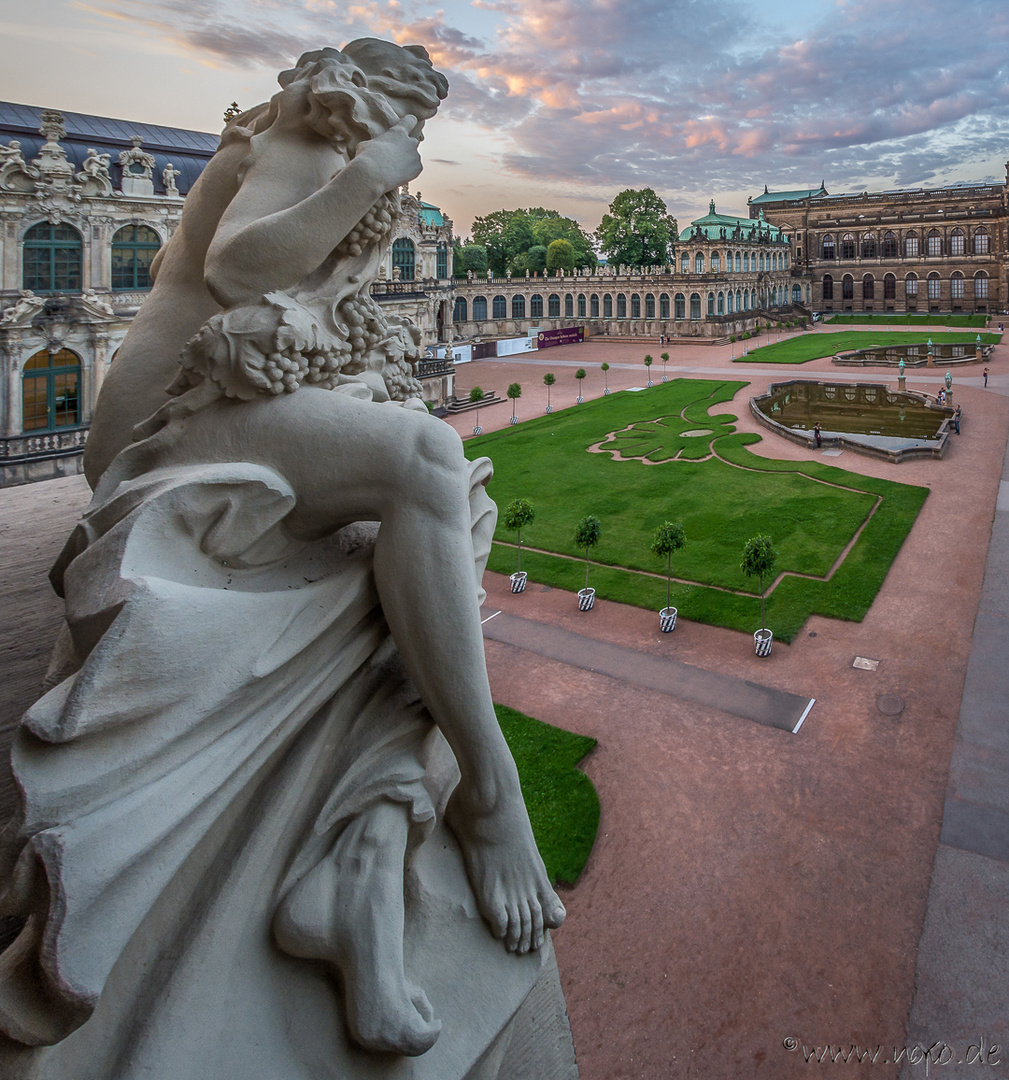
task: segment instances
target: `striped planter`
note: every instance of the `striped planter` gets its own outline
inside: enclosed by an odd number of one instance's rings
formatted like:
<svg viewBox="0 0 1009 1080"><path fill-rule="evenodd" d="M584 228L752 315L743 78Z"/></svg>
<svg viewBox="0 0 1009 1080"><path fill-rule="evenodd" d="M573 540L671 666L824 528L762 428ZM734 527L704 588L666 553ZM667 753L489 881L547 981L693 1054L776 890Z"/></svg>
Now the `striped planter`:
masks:
<svg viewBox="0 0 1009 1080"><path fill-rule="evenodd" d="M759 657L766 657L771 654L773 638L773 633L768 629L764 629L754 632L755 653Z"/></svg>
<svg viewBox="0 0 1009 1080"><path fill-rule="evenodd" d="M526 589L527 573L519 571L510 575L511 592L516 594L521 593Z"/></svg>
<svg viewBox="0 0 1009 1080"><path fill-rule="evenodd" d="M677 608L673 607L667 607L660 610L659 614L660 622L660 630L664 633L670 633L675 629L677 616Z"/></svg>
<svg viewBox="0 0 1009 1080"><path fill-rule="evenodd" d="M578 591L578 606L580 611L588 611L592 609L594 605L595 590L592 588L586 588Z"/></svg>

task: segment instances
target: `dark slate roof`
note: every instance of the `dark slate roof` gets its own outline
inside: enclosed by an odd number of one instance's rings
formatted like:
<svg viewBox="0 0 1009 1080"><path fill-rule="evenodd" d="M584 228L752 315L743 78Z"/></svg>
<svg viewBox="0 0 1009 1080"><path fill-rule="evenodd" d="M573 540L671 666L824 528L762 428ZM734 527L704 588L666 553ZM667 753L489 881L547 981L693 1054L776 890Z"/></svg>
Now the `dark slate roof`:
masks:
<svg viewBox="0 0 1009 1080"><path fill-rule="evenodd" d="M67 135L59 141L76 169L80 169L89 148L111 155L113 184L118 187L122 171L118 163L119 152L132 146L131 138L135 135L143 139L142 149L154 156L156 163L153 179L156 194L164 194L161 172L170 161L181 174L175 180L181 194L187 193L217 148L220 136L214 134L70 112L61 112ZM43 108L0 101L0 142L8 143L13 139L20 140L23 157L29 162L36 156L44 140L39 133Z"/></svg>

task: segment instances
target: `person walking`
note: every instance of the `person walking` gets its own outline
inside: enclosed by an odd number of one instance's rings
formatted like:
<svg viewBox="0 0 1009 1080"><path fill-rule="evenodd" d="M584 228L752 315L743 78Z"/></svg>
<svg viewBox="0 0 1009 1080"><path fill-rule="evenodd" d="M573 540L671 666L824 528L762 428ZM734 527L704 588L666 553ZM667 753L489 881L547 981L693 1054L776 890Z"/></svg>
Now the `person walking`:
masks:
<svg viewBox="0 0 1009 1080"><path fill-rule="evenodd" d="M957 435L960 435L960 423L962 415L962 407L958 404L955 409L953 419L954 428Z"/></svg>
<svg viewBox="0 0 1009 1080"><path fill-rule="evenodd" d="M984 387L986 388L988 384L989 372L989 368L986 366L983 370Z"/></svg>
<svg viewBox="0 0 1009 1080"><path fill-rule="evenodd" d="M818 421L814 426L814 433L815 444L818 449L821 447L822 443L821 428Z"/></svg>

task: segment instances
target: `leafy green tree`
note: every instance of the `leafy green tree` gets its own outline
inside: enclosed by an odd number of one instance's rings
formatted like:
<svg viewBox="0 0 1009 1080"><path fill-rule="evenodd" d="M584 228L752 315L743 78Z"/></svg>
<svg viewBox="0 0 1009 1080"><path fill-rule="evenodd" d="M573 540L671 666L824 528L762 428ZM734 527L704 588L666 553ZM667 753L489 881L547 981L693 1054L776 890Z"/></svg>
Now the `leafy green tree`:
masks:
<svg viewBox="0 0 1009 1080"><path fill-rule="evenodd" d="M484 246L477 244L456 245L453 264L456 277L465 277L467 272L471 271L476 275L482 276L486 274L488 267L488 259L487 250Z"/></svg>
<svg viewBox="0 0 1009 1080"><path fill-rule="evenodd" d="M555 271L559 269L569 273L574 269L575 261L574 249L570 241L563 238L559 238L550 242L547 248L546 265L547 271Z"/></svg>
<svg viewBox="0 0 1009 1080"><path fill-rule="evenodd" d="M516 382L509 385L506 392L506 396L512 401L512 419L514 422L515 416L515 402L521 397L522 389L520 384Z"/></svg>
<svg viewBox="0 0 1009 1080"><path fill-rule="evenodd" d="M551 210L547 216L541 218L533 227L538 243L548 246L557 239L564 239L572 245L575 268L596 266L597 261L591 237L571 218L562 217Z"/></svg>
<svg viewBox="0 0 1009 1080"><path fill-rule="evenodd" d="M663 368L663 382L667 381L666 380L666 366L670 360L670 356L668 352L664 352L660 354L660 358L662 362Z"/></svg>
<svg viewBox="0 0 1009 1080"><path fill-rule="evenodd" d="M637 267L667 264L670 260L673 245L679 236L676 221L668 213L666 205L651 188L627 189L619 193L610 205L610 212L603 217L595 236L598 247L612 264Z"/></svg>
<svg viewBox="0 0 1009 1080"><path fill-rule="evenodd" d="M588 588L589 560L589 550L598 543L601 537L601 524L596 516L588 515L578 522L574 536L574 545L578 548L584 548L586 553L586 565L585 588Z"/></svg>
<svg viewBox="0 0 1009 1080"><path fill-rule="evenodd" d="M548 392L547 412L551 411L551 387L556 383L556 376L552 373L546 373L543 378L543 382L547 386Z"/></svg>
<svg viewBox="0 0 1009 1080"><path fill-rule="evenodd" d="M512 210L500 210L475 219L473 226L473 243L486 247L490 266L496 275L502 275L509 269L514 273L541 271L546 267L546 250L555 239L566 239L573 247L575 267L595 266L596 259L591 240L572 219L561 217L557 211L539 207ZM544 248L544 254L530 251L534 248Z"/></svg>
<svg viewBox="0 0 1009 1080"><path fill-rule="evenodd" d="M468 400L476 405L475 415L474 434L479 434L481 430L479 420L479 403L483 401L486 396L484 391L481 387L477 386L471 389L469 393Z"/></svg>
<svg viewBox="0 0 1009 1080"><path fill-rule="evenodd" d="M766 629L764 610L765 605L763 580L773 571L776 560L776 554L771 539L764 535L758 535L747 540L744 546L741 569L748 577L758 576L761 599L761 616L762 630Z"/></svg>
<svg viewBox="0 0 1009 1080"><path fill-rule="evenodd" d="M647 385L651 387L652 383L650 373L650 368L653 362L653 358L650 354L646 354L643 360L644 365L646 368Z"/></svg>
<svg viewBox="0 0 1009 1080"><path fill-rule="evenodd" d="M581 403L583 399L582 394L582 381L586 376L586 370L580 368L575 371L575 377L578 382L578 392L577 399L578 403Z"/></svg>
<svg viewBox="0 0 1009 1080"><path fill-rule="evenodd" d="M607 373L611 366L606 362L601 363L601 369L604 374L604 391L608 391L608 378Z"/></svg>
<svg viewBox="0 0 1009 1080"><path fill-rule="evenodd" d="M517 541L518 555L517 572L521 572L521 529L531 524L535 518L535 511L530 501L524 498L519 498L510 503L506 509L504 519L505 528L511 531L517 531Z"/></svg>
<svg viewBox="0 0 1009 1080"><path fill-rule="evenodd" d="M667 561L667 593L666 608L671 607L671 557L673 553L683 547L685 543L685 537L683 528L681 524L666 521L655 529L652 540L651 547L652 553L659 557L665 557Z"/></svg>

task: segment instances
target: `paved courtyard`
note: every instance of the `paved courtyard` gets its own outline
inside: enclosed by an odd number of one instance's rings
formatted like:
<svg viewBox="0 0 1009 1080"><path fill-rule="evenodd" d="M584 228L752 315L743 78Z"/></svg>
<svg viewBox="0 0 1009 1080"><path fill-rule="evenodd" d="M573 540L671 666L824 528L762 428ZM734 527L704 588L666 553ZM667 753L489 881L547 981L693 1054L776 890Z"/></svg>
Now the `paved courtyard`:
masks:
<svg viewBox="0 0 1009 1080"><path fill-rule="evenodd" d="M569 919L554 937L582 1079L792 1077L831 1067L805 1063L803 1046L880 1047L875 1064L849 1065L850 1074L895 1078L894 1049L945 1042L960 1056L981 1039L1002 1046L1001 1063L983 1069L934 1065L929 1075L1009 1076L1009 790L1006 679L1005 597L1009 582L1009 471L1004 472L1009 420L1009 346L997 346L987 391L976 365L956 370L954 391L966 417L945 458L897 465L846 452L829 463L865 474L929 486L929 497L867 617L860 625L813 616L789 647L776 642L770 659L756 659L750 635L680 620L673 635L659 635L656 613L604 602L581 614L571 594L533 584L514 597L504 576L489 574L486 616L500 610L511 621L487 622L487 656L496 701L600 741L584 765L601 797L599 840L578 885L563 892ZM6 616L0 628L0 735L5 752L11 727L35 693L61 610L44 577L89 494L82 480L74 478L0 492L0 588ZM604 360L614 390L646 384L642 356L661 347L596 341L502 361L481 361L459 368L458 385L503 391L520 381L519 418L541 415L547 399L542 374L555 372L554 407L574 405L577 367L586 368L585 398L602 395ZM731 347L675 346L667 374L750 380L729 406L742 430L761 430L757 454L795 459L812 453L756 427L747 398L774 379L795 376L896 382L895 371L833 371L827 360L799 366L732 365ZM720 689L747 685L814 702L797 733L761 722ZM711 672L711 693L689 693L655 674L662 661L682 676L681 688ZM908 375L908 388L937 391L942 372L918 370ZM483 430L507 424L511 404L481 409ZM591 639L593 663L572 662L573 635ZM465 435L474 426L472 413L449 421ZM902 1079L927 1075L923 1062L900 1073ZM872 671L852 666L856 656L879 662Z"/></svg>

